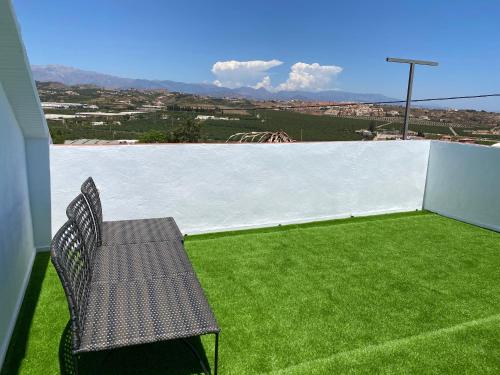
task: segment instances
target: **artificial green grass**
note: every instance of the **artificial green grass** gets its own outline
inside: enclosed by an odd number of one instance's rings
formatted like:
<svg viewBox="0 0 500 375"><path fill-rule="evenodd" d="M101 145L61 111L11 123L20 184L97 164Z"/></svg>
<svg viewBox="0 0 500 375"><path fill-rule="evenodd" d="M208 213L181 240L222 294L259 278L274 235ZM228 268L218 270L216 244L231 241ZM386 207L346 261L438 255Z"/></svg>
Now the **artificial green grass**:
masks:
<svg viewBox="0 0 500 375"><path fill-rule="evenodd" d="M186 247L194 267L222 328L220 343L220 374L270 373L275 374L389 373L500 373L500 234L429 213L404 215L393 215L290 226L271 229L194 236L187 238ZM59 373L61 337L68 323L67 305L53 266L48 266L46 253L37 256L32 278L4 367L4 373ZM81 359L86 373L164 373L185 374L198 373L200 369L182 344L175 342L117 350L107 354L91 354ZM210 364L213 356L213 340L208 336L201 341Z"/></svg>

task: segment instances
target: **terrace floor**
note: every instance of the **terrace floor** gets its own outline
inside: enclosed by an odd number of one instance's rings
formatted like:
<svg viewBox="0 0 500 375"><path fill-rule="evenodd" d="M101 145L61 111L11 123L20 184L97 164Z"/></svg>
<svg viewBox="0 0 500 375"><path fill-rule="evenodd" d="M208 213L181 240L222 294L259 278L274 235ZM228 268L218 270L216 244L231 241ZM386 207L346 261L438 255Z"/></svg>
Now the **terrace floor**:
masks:
<svg viewBox="0 0 500 375"><path fill-rule="evenodd" d="M429 213L421 212L342 220L248 231L188 237L186 245L191 260L222 328L220 343L220 374L270 373L275 374L391 373L500 373L500 234ZM62 288L46 253L37 256L30 283L4 366L4 373L51 374L67 371L68 311ZM185 346L177 341L85 355L81 361L83 373L144 373L193 374L201 369ZM193 341L193 345L203 345L210 364L213 357L213 336Z"/></svg>

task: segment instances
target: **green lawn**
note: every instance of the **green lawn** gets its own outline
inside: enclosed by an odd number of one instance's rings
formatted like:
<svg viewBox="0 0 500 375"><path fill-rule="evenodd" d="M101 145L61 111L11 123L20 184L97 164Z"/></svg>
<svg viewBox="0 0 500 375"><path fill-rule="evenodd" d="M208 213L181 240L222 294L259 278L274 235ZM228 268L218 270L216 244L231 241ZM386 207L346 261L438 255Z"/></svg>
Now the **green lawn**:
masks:
<svg viewBox="0 0 500 375"><path fill-rule="evenodd" d="M342 220L257 230L188 237L186 244L189 255L222 328L220 343L220 374L246 374L261 373L284 374L385 373L471 373L500 374L500 234L429 213L414 213ZM67 306L60 284L46 254L37 255L33 275L4 368L4 373L56 374L64 364L68 317ZM83 356L83 373L143 373L191 374L199 372L199 367L181 342L143 346ZM213 339L208 337L192 343L204 346L209 363L213 357Z"/></svg>

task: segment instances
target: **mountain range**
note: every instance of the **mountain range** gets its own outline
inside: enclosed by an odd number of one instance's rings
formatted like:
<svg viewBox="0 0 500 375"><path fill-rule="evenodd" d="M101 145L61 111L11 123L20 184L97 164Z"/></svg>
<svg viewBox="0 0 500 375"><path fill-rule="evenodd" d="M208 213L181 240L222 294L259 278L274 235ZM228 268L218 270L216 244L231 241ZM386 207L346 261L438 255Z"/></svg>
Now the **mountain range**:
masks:
<svg viewBox="0 0 500 375"><path fill-rule="evenodd" d="M263 88L256 89L251 87L229 88L203 83L187 83L168 80L151 80L120 77L61 65L33 65L32 69L35 80L43 82L58 82L68 85L88 84L110 89L165 89L169 91L216 97L222 97L243 98L257 100L292 100L315 101L353 101L362 102L395 100L380 94L366 94L332 90L314 92L300 91L285 91L271 92Z"/></svg>

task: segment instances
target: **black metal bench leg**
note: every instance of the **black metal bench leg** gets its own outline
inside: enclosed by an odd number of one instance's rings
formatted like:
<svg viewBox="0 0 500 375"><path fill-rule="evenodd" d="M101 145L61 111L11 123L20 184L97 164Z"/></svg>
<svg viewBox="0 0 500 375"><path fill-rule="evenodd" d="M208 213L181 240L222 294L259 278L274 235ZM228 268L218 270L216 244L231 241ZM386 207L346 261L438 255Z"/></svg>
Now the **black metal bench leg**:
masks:
<svg viewBox="0 0 500 375"><path fill-rule="evenodd" d="M217 375L218 365L218 347L219 337L219 333L215 333L215 346L214 363L214 375Z"/></svg>
<svg viewBox="0 0 500 375"><path fill-rule="evenodd" d="M73 370L75 375L78 375L79 371L78 370L78 360L77 356L79 355L75 354L74 354L72 355L73 359Z"/></svg>

